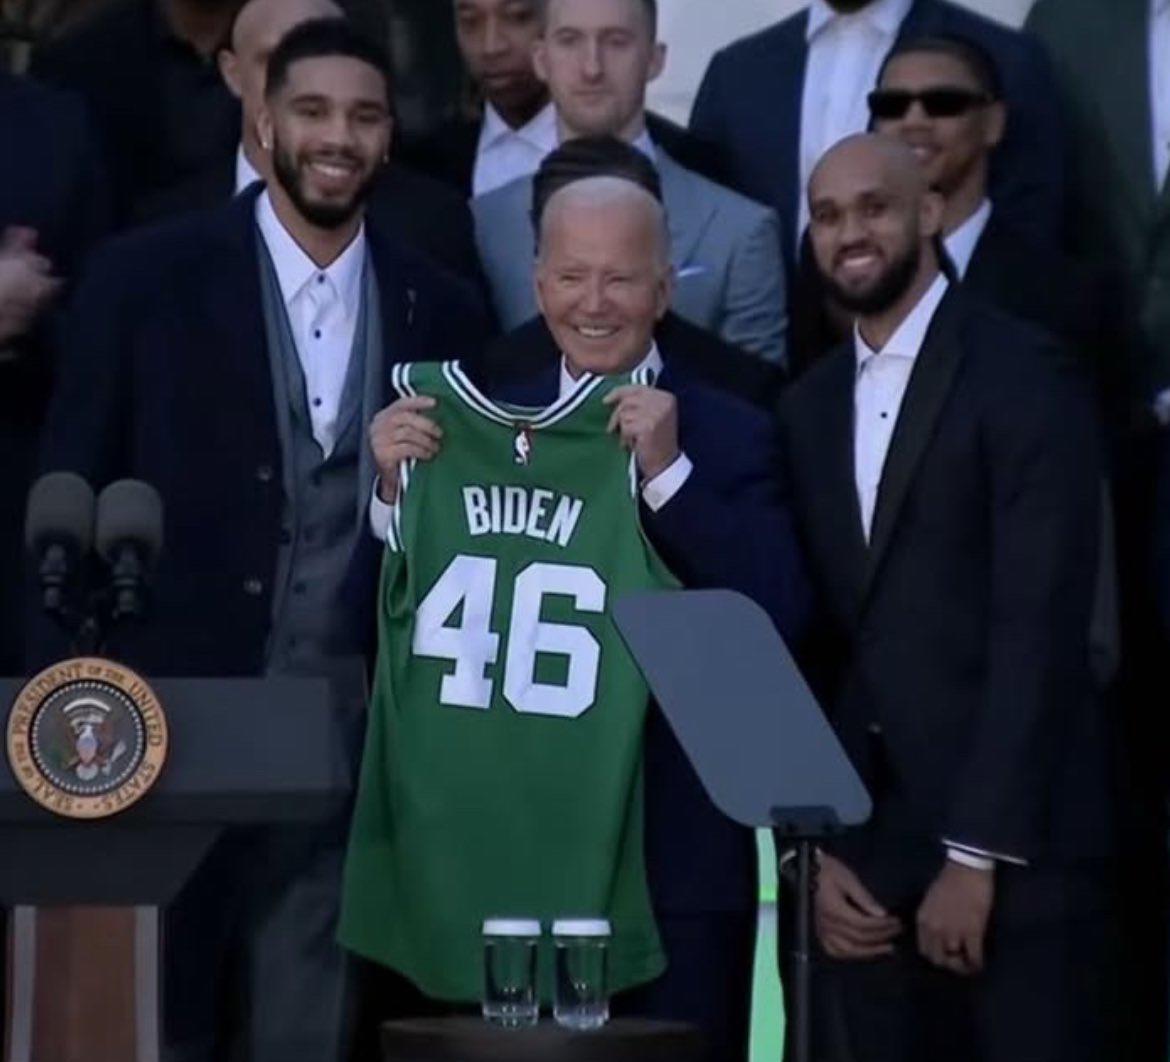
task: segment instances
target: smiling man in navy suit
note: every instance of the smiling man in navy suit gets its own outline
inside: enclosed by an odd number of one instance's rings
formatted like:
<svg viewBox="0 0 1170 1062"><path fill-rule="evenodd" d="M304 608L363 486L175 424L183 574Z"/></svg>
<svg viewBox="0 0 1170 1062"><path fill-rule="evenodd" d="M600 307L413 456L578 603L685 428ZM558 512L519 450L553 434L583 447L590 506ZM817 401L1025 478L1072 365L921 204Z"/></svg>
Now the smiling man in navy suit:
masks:
<svg viewBox="0 0 1170 1062"><path fill-rule="evenodd" d="M725 357L762 368L754 358L679 328L659 329L672 296L669 241L657 169L638 149L619 140L567 142L545 160L535 180L532 205L538 236L536 287L544 324L558 353L546 357L540 341L523 334L501 339L486 380L488 390L505 401L547 406L583 372L626 373L644 364L659 374L655 387L626 387L616 392L612 428L634 455L641 482L642 523L655 548L685 586L735 588L760 602L790 637L800 624L805 593L792 525L779 478L778 429L773 416L745 398ZM695 1022L706 1032L711 1062L746 1062L749 1027L756 897L755 838L716 811L659 711L649 713L645 741L646 866L652 901L669 963L661 979L617 999L614 1012ZM371 433L385 502L395 500L398 463L405 458L430 459L441 444L428 413L430 398L403 399L378 415ZM713 349L720 366L706 365Z"/></svg>
<svg viewBox="0 0 1170 1062"><path fill-rule="evenodd" d="M824 152L844 136L865 130L869 120L865 96L874 88L883 59L900 40L945 35L970 39L994 59L1012 117L992 170L991 194L1002 214L1050 241L1059 240L1063 206L1063 140L1060 117L1048 64L1034 39L943 0L811 0L805 9L778 24L725 48L714 57L700 87L691 118L691 130L722 154L722 175L736 190L778 209L786 239L785 250L790 264L808 221L803 194L813 167Z"/></svg>

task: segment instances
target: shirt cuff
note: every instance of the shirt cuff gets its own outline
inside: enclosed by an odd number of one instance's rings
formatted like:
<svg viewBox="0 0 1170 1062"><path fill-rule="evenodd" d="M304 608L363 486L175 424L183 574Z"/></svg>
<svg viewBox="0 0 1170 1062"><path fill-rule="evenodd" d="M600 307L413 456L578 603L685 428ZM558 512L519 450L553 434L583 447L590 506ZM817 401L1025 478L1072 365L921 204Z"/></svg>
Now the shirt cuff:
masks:
<svg viewBox="0 0 1170 1062"><path fill-rule="evenodd" d="M1170 388L1162 390L1156 394L1151 404L1152 411L1159 424L1163 427L1170 426Z"/></svg>
<svg viewBox="0 0 1170 1062"><path fill-rule="evenodd" d="M1020 866L1027 866L1027 861L1018 857L1002 853L992 852L975 847L958 843L944 839L947 857L949 860L974 869L987 871L993 869L997 861Z"/></svg>
<svg viewBox="0 0 1170 1062"><path fill-rule="evenodd" d="M369 520L372 533L380 542L385 543L392 523L394 507L382 501L378 494L379 479L376 477L373 484L369 509Z"/></svg>
<svg viewBox="0 0 1170 1062"><path fill-rule="evenodd" d="M693 464L685 454L680 453L673 463L652 479L645 482L642 487L642 498L652 512L658 512L674 497L687 481L693 470Z"/></svg>

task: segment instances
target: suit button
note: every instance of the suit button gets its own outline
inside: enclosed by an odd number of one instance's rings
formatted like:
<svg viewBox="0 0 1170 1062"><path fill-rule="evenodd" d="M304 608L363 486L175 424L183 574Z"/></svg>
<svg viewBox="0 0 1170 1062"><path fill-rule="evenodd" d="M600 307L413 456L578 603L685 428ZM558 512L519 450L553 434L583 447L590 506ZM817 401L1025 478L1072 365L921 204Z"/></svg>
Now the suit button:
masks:
<svg viewBox="0 0 1170 1062"><path fill-rule="evenodd" d="M245 580L243 584L243 590L248 596L259 597L263 592L264 587L260 579L252 577Z"/></svg>
<svg viewBox="0 0 1170 1062"><path fill-rule="evenodd" d="M260 464L256 469L256 477L259 482L264 483L268 483L272 481L274 477L274 470L272 466L268 464Z"/></svg>

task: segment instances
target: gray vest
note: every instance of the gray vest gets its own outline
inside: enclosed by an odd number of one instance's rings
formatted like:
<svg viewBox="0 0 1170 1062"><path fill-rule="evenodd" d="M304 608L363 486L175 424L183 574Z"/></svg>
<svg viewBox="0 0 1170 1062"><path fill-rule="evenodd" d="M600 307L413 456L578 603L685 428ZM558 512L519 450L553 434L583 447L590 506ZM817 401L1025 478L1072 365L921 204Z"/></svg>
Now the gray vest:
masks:
<svg viewBox="0 0 1170 1062"><path fill-rule="evenodd" d="M313 436L305 382L274 265L258 232L263 309L283 467L283 502L280 545L274 586L272 626L265 656L269 673L325 674L329 658L339 651L359 652L361 648L330 645L338 609L345 607L339 596L359 535L368 533L366 515L373 470L366 443L366 427L378 409L382 375L382 336L378 287L368 256L363 276L361 304L339 410L338 435L333 451L327 458Z"/></svg>

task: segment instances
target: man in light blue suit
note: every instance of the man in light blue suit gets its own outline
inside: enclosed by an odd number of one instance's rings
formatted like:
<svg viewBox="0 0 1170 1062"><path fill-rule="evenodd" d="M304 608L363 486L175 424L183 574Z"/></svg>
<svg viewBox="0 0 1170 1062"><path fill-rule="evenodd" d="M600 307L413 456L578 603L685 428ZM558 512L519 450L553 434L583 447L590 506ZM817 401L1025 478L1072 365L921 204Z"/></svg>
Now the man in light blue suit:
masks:
<svg viewBox="0 0 1170 1062"><path fill-rule="evenodd" d="M559 137L617 136L644 151L656 163L668 216L676 275L673 309L684 318L769 361L781 363L785 360L787 320L781 234L776 213L718 185L675 162L646 127L645 86L663 70L666 46L656 42L657 16L655 0L545 0L545 25L534 55L537 74L547 83L556 109ZM522 178L473 201L477 241L499 320L505 331L519 326L537 314L533 277L535 238L531 222L532 180Z"/></svg>

